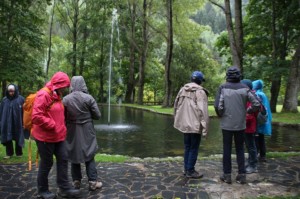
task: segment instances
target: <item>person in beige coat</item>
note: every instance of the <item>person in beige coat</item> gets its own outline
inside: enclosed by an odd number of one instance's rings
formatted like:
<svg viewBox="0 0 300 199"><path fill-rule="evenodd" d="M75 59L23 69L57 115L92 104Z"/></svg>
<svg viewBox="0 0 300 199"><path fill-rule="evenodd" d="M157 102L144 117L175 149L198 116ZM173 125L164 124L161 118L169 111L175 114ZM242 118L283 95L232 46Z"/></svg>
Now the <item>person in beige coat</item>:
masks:
<svg viewBox="0 0 300 199"><path fill-rule="evenodd" d="M208 91L200 85L205 80L203 75L201 71L196 71L192 73L191 79L191 83L185 84L180 90L176 98L174 105L174 114L175 118L174 123L174 127L180 131L184 134L184 174L189 178L202 178L204 174L201 174L195 170L195 165L197 160L199 147L201 140L201 136L206 136L208 131L209 118L208 111Z"/></svg>

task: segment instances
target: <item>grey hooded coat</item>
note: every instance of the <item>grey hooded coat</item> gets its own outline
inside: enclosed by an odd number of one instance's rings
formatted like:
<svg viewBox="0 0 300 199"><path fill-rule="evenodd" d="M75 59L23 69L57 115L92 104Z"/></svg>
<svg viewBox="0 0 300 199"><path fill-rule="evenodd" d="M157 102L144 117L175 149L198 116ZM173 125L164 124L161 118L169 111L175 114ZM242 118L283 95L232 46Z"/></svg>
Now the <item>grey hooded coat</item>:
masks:
<svg viewBox="0 0 300 199"><path fill-rule="evenodd" d="M66 111L67 133L66 143L67 147L68 154L68 158L70 162L75 164L82 163L89 161L94 157L97 151L98 147L96 137L96 132L93 123L93 119L99 119L101 115L99 109L95 100L92 96L88 94L87 86L82 76L74 76L71 80L71 93L65 97L64 97L63 101Z"/></svg>

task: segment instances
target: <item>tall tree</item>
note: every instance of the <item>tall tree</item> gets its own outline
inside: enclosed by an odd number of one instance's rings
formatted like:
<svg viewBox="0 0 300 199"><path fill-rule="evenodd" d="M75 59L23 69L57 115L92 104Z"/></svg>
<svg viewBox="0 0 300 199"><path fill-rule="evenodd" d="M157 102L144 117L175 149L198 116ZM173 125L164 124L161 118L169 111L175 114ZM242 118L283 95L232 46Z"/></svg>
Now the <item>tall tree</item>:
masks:
<svg viewBox="0 0 300 199"><path fill-rule="evenodd" d="M287 83L285 96L283 106L283 112L298 112L298 95L300 87L299 84L300 86L300 39L298 39L298 46L295 52L293 57L291 66L290 68L288 81Z"/></svg>
<svg viewBox="0 0 300 199"><path fill-rule="evenodd" d="M243 34L242 5L242 1L240 0L235 0L235 16L235 30L234 28L232 20L232 16L230 0L224 0L224 6L215 2L214 0L209 0L211 3L217 6L222 9L225 14L226 20L226 28L228 32L229 41L232 58L233 65L238 66L243 73Z"/></svg>
<svg viewBox="0 0 300 199"><path fill-rule="evenodd" d="M148 4L147 0L143 0L143 9L142 28L142 46L140 49L140 57L139 72L138 91L138 104L143 104L144 93L145 75L145 70L147 55L149 39L148 36L148 25L147 20Z"/></svg>
<svg viewBox="0 0 300 199"><path fill-rule="evenodd" d="M137 2L134 0L128 0L128 8L130 19L129 21L130 27L129 41L130 45L130 56L129 77L127 83L127 87L125 97L125 102L129 103L133 103L134 99L133 93L135 85L135 76L134 78L135 72L136 47L134 43L134 42L136 39L136 7Z"/></svg>
<svg viewBox="0 0 300 199"><path fill-rule="evenodd" d="M171 106L171 94L172 96L171 87L171 83L172 85L171 78L171 67L173 51L173 0L166 0L166 9L167 13L166 18L167 16L167 33L168 31L167 38L167 46L165 62L165 95L163 105L164 107L168 107Z"/></svg>
<svg viewBox="0 0 300 199"><path fill-rule="evenodd" d="M50 21L49 34L48 52L46 67L46 80L48 79L49 65L50 67L51 57L52 41L52 33L54 18L54 13L56 2L56 0L53 0L53 4L52 9Z"/></svg>

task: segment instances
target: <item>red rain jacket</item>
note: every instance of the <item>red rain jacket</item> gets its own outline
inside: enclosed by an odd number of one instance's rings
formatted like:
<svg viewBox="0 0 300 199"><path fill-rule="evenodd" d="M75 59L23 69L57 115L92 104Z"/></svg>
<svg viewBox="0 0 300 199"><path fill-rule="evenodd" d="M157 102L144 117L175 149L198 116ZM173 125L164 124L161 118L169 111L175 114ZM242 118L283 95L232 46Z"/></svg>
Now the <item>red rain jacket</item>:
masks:
<svg viewBox="0 0 300 199"><path fill-rule="evenodd" d="M250 114L247 113L246 118L246 128L245 132L248 133L254 133L256 132L257 124L257 119L258 111ZM250 107L251 107L251 102L247 102L247 108Z"/></svg>
<svg viewBox="0 0 300 199"><path fill-rule="evenodd" d="M32 117L32 123L33 125L32 134L35 139L40 141L53 143L57 142L64 141L66 137L66 132L67 132L65 124L64 107L61 99L59 95L54 91L57 89L68 87L70 86L70 80L66 73L61 72L57 72L52 78L45 86L51 90L51 94L47 93L46 91L42 89L38 91L35 99L33 108Z"/></svg>

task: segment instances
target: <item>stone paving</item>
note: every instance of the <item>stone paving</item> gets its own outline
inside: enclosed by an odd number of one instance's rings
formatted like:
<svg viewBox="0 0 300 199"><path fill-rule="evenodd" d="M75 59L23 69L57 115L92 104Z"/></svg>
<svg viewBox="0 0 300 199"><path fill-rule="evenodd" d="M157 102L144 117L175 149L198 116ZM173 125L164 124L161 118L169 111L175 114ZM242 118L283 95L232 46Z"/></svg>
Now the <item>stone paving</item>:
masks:
<svg viewBox="0 0 300 199"><path fill-rule="evenodd" d="M131 162L119 164L120 163L99 163L97 168L99 177L104 184L102 189L94 192L89 192L86 178L83 179L82 192L82 198L91 199L105 198L109 199L118 198L123 199L132 198L136 199L149 198L159 198L167 199L178 198L182 199L189 198L211 199L228 198L255 198L262 195L267 196L300 195L300 156L287 159L275 159L259 165L259 173L247 175L247 185L234 184L230 185L220 182L219 177L221 170L221 160L200 160L197 164L197 169L204 173L204 178L199 180L191 179L186 179L182 174L182 162L141 162L135 163ZM37 193L36 184L36 179L37 169L30 171L26 171L27 164L18 164L14 165L0 165L0 199L14 199L18 198L23 199L35 198ZM50 178L49 182L51 191L56 192L56 172L54 168L50 174ZM233 162L233 178L236 174L236 163Z"/></svg>

